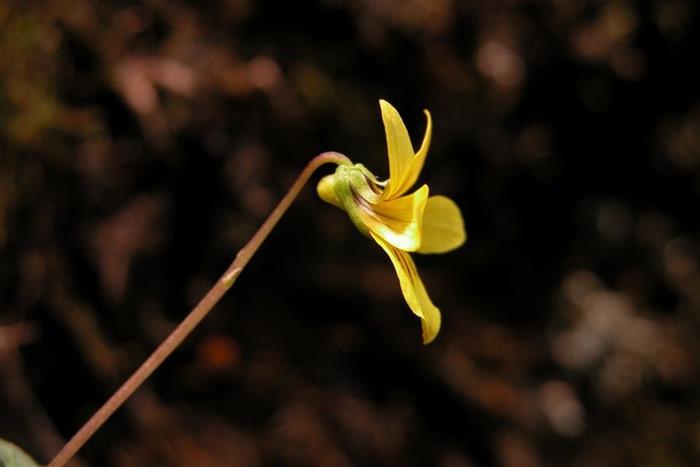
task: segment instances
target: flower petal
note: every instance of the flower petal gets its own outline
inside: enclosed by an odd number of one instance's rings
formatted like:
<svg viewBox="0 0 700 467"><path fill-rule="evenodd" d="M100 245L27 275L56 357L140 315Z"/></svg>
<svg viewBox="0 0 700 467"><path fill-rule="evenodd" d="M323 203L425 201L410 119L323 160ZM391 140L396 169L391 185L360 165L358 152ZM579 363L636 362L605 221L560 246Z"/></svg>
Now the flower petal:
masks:
<svg viewBox="0 0 700 467"><path fill-rule="evenodd" d="M400 189L403 185L404 180L408 178L412 163L415 156L411 141L406 128L400 116L395 108L390 104L383 100L379 100L380 104L387 142L387 147L389 163L389 180L382 196L386 199L390 199L393 197L401 195Z"/></svg>
<svg viewBox="0 0 700 467"><path fill-rule="evenodd" d="M400 194L407 192L414 185L418 178L423 167L431 141L432 133L432 120L430 112L428 110L424 110L427 122L423 141L419 150L413 158L409 167L406 173L406 176L397 189L397 193Z"/></svg>
<svg viewBox="0 0 700 467"><path fill-rule="evenodd" d="M431 301L420 278L416 269L415 264L409 254L394 247L387 243L380 237L372 233L374 240L382 247L389 257L394 267L398 277L403 295L412 312L421 319L422 331L422 335L424 344L430 343L437 335L440 329L441 323L441 315L439 310Z"/></svg>
<svg viewBox="0 0 700 467"><path fill-rule="evenodd" d="M417 251L420 253L444 253L457 248L463 244L466 240L466 233L463 219L459 207L449 198L442 196L433 196L428 199L424 211L421 234L421 244Z"/></svg>
<svg viewBox="0 0 700 467"><path fill-rule="evenodd" d="M422 219L428 196L429 190L427 185L423 185L420 189L416 190L413 194L372 204L368 202L362 197L358 197L357 201L360 205L359 212L362 223L372 232L393 246L405 251L414 251L418 249L421 243Z"/></svg>

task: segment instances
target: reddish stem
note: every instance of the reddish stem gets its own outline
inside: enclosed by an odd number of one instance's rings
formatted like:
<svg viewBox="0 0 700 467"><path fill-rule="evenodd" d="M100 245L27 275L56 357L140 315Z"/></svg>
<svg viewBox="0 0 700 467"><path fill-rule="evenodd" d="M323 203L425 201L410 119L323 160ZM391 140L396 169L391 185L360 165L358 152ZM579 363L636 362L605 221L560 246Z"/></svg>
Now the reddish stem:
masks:
<svg viewBox="0 0 700 467"><path fill-rule="evenodd" d="M329 163L344 164L351 164L347 156L334 152L326 152L317 156L308 163L288 192L250 240L238 253L230 266L196 306L146 360L109 399L80 429L66 444L47 467L63 467L109 418L143 383L184 340L219 301L230 287L297 196L314 171L322 165Z"/></svg>

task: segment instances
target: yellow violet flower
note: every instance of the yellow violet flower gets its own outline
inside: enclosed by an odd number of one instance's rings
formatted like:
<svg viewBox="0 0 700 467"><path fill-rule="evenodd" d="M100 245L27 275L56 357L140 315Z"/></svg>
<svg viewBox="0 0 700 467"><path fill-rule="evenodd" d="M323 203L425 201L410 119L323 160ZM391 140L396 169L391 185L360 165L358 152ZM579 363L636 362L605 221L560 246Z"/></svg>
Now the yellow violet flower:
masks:
<svg viewBox="0 0 700 467"><path fill-rule="evenodd" d="M381 182L361 164L338 166L334 174L324 177L317 186L318 195L325 201L346 211L352 221L361 232L376 241L389 257L397 274L403 295L412 312L421 319L423 341L426 345L435 338L439 331L441 323L440 310L431 302L409 252L426 253L445 253L462 245L466 239L464 223L459 207L449 198L442 196L429 196L429 187L425 184L412 193L406 195L416 182L425 161L432 135L432 118L426 109L427 127L420 149L415 152L403 121L394 107L384 100L379 100L386 135L389 161L389 178Z"/></svg>

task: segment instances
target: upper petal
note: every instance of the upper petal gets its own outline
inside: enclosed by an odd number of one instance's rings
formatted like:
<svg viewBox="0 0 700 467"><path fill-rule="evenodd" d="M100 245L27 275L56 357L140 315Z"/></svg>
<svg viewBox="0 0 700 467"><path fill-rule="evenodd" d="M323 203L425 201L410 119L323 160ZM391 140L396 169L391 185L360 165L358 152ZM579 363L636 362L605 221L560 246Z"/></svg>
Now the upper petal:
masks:
<svg viewBox="0 0 700 467"><path fill-rule="evenodd" d="M413 261L409 254L394 247L386 242L380 237L372 233L371 234L375 241L382 247L389 257L393 265L398 276L402 293L408 305L414 314L421 318L422 334L424 344L430 343L437 335L440 329L441 323L441 316L440 311L432 302L427 293Z"/></svg>
<svg viewBox="0 0 700 467"><path fill-rule="evenodd" d="M401 194L406 192L414 185L418 178L422 169L430 146L432 134L432 120L430 112L428 110L424 110L426 118L426 130L424 136L423 141L419 150L414 156L408 169L406 172L406 177L402 180L401 184L397 189L397 193Z"/></svg>
<svg viewBox="0 0 700 467"><path fill-rule="evenodd" d="M389 180L382 196L387 200L407 192L418 177L418 173L422 167L422 160L419 165L414 164L415 154L406 128L396 109L386 101L380 99L380 104L387 142L387 147L389 162ZM424 152L427 153L427 144ZM423 161L426 154L423 154ZM428 145L430 139L428 135ZM414 180L409 184L409 180ZM419 171L414 173L415 169Z"/></svg>
<svg viewBox="0 0 700 467"><path fill-rule="evenodd" d="M413 194L385 201L381 200L375 204L369 203L359 196L357 200L360 205L360 217L363 224L372 232L396 248L406 251L414 251L418 249L421 243L422 220L428 196L429 190L427 185L423 185L420 189L416 190Z"/></svg>
<svg viewBox="0 0 700 467"><path fill-rule="evenodd" d="M457 248L463 244L466 240L466 232L463 219L459 207L450 199L443 196L434 196L427 199L423 218L421 236L421 244L417 251L420 253L444 253Z"/></svg>

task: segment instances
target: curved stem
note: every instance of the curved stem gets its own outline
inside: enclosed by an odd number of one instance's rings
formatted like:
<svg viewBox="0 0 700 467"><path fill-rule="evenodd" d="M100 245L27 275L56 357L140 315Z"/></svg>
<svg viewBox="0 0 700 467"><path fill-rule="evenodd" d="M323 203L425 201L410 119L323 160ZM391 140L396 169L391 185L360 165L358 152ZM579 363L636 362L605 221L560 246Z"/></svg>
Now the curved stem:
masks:
<svg viewBox="0 0 700 467"><path fill-rule="evenodd" d="M314 171L323 164L334 163L341 165L346 165L351 163L346 156L335 152L327 152L319 155L310 161L277 206L250 240L238 253L233 261L224 273L196 306L146 360L91 418L87 421L54 458L47 467L60 467L66 464L105 422L141 385L183 341L219 301L230 287L297 196Z"/></svg>

